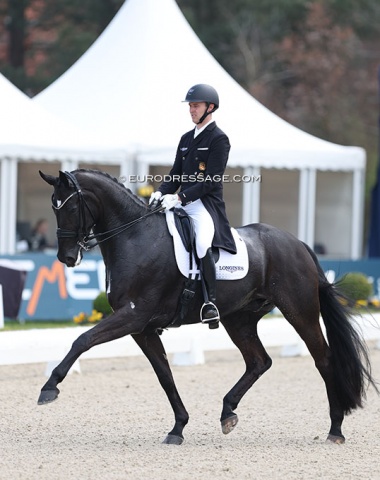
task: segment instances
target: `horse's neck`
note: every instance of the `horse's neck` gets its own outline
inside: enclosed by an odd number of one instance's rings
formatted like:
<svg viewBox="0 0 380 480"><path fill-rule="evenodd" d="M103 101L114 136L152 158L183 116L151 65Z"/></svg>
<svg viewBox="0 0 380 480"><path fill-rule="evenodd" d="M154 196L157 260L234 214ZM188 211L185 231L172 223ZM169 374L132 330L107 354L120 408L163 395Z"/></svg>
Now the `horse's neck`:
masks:
<svg viewBox="0 0 380 480"><path fill-rule="evenodd" d="M124 252L125 244L130 239L134 239L141 238L142 243L145 243L145 239L151 238L162 231L167 230L166 223L163 215L156 213L149 215L150 211L143 203L128 190L109 190L101 197L100 210L101 214L94 229L94 233L101 234L108 232L103 238L108 237L107 241L100 243L101 251L104 259L112 260L114 254L119 256L121 248ZM112 230L120 228L121 232L113 235Z"/></svg>
<svg viewBox="0 0 380 480"><path fill-rule="evenodd" d="M111 191L108 191L104 198L101 199L101 208L102 214L98 224L103 228L110 229L119 227L119 226L130 222L145 215L148 211L145 205L141 202L131 193L125 190L115 190Z"/></svg>

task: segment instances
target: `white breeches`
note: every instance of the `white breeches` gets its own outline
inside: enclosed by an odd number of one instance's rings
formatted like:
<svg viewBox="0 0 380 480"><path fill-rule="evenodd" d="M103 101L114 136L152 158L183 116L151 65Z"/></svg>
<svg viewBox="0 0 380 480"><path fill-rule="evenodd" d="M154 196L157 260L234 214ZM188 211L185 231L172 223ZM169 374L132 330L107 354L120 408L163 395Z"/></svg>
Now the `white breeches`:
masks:
<svg viewBox="0 0 380 480"><path fill-rule="evenodd" d="M205 256L207 251L212 245L215 229L213 221L211 216L206 209L200 199L199 199L183 207L182 207L191 218L193 222L195 234L196 253L200 259Z"/></svg>

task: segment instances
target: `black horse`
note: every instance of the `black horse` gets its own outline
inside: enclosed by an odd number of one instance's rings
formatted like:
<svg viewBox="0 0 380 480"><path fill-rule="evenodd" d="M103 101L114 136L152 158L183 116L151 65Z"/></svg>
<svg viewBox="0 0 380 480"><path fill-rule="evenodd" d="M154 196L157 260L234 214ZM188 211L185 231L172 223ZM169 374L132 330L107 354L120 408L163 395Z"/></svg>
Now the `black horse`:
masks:
<svg viewBox="0 0 380 480"><path fill-rule="evenodd" d="M105 263L108 298L114 313L77 338L67 355L55 369L41 391L38 403L45 404L55 400L59 393L57 386L63 380L78 357L93 346L130 334L151 363L174 411L175 425L163 442L169 444L182 444L183 430L189 418L175 385L160 335L175 319L185 280L176 266L172 240L166 226L165 216L152 211L131 192L115 179L102 172L81 169L73 172L59 172L59 178L41 173L41 177L54 188L52 203L57 219L58 259L69 267L80 264L83 252L94 239L98 242ZM336 286L328 282L316 257L309 247L288 233L264 224L253 224L238 229L239 234L246 241L249 255L249 271L246 277L239 280L218 282L218 305L223 326L243 356L246 366L245 372L236 384L224 397L221 418L222 431L226 434L232 431L238 420L235 410L244 395L261 375L271 367L272 362L258 337L257 328L258 321L276 306L305 342L325 383L330 411L331 425L327 440L336 443L343 443L345 439L341 430L344 415L361 406L369 382L375 387L365 343L351 323L348 313L340 300ZM198 289L183 324L197 323L202 302L202 292ZM327 343L322 332L319 319L321 313L326 328Z"/></svg>

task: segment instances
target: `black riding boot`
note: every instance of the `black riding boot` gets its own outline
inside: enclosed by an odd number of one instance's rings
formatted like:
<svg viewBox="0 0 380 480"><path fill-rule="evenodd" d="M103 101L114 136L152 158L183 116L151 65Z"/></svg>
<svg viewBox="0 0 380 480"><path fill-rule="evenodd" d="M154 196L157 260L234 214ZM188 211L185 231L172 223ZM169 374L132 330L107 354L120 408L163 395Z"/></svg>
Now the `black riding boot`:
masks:
<svg viewBox="0 0 380 480"><path fill-rule="evenodd" d="M201 310L201 319L202 323L208 323L210 328L218 328L218 323L220 319L218 310L215 304L216 300L216 275L215 262L212 254L212 250L213 249L209 248L205 256L201 259L200 264L201 271L204 279L207 292L208 298L205 298L205 302Z"/></svg>

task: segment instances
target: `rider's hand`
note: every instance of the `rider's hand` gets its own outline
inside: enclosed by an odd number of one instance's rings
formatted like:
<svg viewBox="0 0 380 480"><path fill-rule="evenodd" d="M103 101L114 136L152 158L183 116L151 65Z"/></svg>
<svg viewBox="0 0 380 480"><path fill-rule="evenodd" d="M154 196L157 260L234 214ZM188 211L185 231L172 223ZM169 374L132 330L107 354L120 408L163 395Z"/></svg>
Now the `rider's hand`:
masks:
<svg viewBox="0 0 380 480"><path fill-rule="evenodd" d="M162 205L165 209L165 211L167 211L181 203L181 202L177 194L167 194L162 197Z"/></svg>
<svg viewBox="0 0 380 480"><path fill-rule="evenodd" d="M159 191L157 191L152 193L149 200L149 204L152 208L156 208L157 207L162 196L162 193Z"/></svg>

